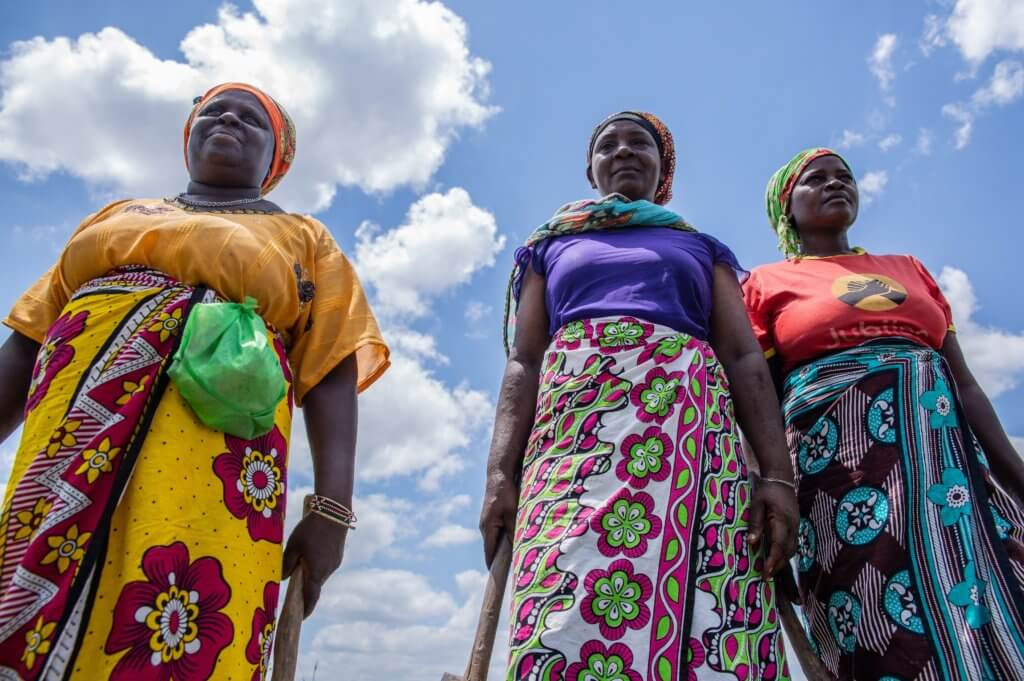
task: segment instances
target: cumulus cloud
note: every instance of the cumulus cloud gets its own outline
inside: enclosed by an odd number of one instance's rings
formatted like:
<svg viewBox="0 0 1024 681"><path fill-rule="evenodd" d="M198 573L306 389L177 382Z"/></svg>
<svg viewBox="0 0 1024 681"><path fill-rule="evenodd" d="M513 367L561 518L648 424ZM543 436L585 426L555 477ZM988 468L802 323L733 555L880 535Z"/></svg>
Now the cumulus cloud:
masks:
<svg viewBox="0 0 1024 681"><path fill-rule="evenodd" d="M963 102L946 104L942 110L943 115L958 124L955 134L955 144L957 149L964 149L970 141L976 118L994 106L1005 106L1020 98L1024 91L1024 64L1014 60L1004 60L996 65L989 83L975 91L969 102Z"/></svg>
<svg viewBox="0 0 1024 681"><path fill-rule="evenodd" d="M898 145L902 142L902 136L894 133L886 136L878 142L878 146L881 151L886 152Z"/></svg>
<svg viewBox="0 0 1024 681"><path fill-rule="evenodd" d="M881 35L877 40L868 60L870 70L878 80L882 90L889 90L895 77L895 73L892 63L892 59L897 43L897 35L889 33Z"/></svg>
<svg viewBox="0 0 1024 681"><path fill-rule="evenodd" d="M439 528L422 542L423 547L438 548L467 544L480 540L480 532L475 529L453 524L445 524Z"/></svg>
<svg viewBox="0 0 1024 681"><path fill-rule="evenodd" d="M836 144L836 146L842 149L848 149L863 144L866 138L864 134L847 129L844 129L841 138Z"/></svg>
<svg viewBox="0 0 1024 681"><path fill-rule="evenodd" d="M946 23L945 32L949 39L957 45L965 59L974 63L979 63L995 50L1024 50L1024 4L1019 0L957 0L952 14Z"/></svg>
<svg viewBox="0 0 1024 681"><path fill-rule="evenodd" d="M888 182L888 173L884 170L870 171L864 174L858 181L858 188L861 200L865 205L872 203L884 190Z"/></svg>
<svg viewBox="0 0 1024 681"><path fill-rule="evenodd" d="M981 324L973 318L979 308L973 288L966 273L956 268L944 267L938 278L938 282L951 305L960 343L973 373L988 396L994 398L1016 387L1024 371L1024 332L1014 333Z"/></svg>
<svg viewBox="0 0 1024 681"><path fill-rule="evenodd" d="M369 192L385 192L403 185L424 186L445 158L445 152L461 128L481 125L496 110L486 104L490 64L470 54L465 22L441 3L422 0L253 0L253 11L243 12L225 3L215 23L194 27L180 43L182 60L162 60L121 30L112 27L70 38L36 38L11 44L9 58L0 63L0 159L16 163L22 178L31 181L61 170L86 181L104 193L159 196L174 193L184 187L180 131L195 96L219 81L244 80L268 89L290 111L298 131L298 152L292 171L273 196L289 209L315 211L328 207L338 186L354 186Z"/></svg>
<svg viewBox="0 0 1024 681"><path fill-rule="evenodd" d="M410 207L404 224L383 234L379 227L370 223L363 223L356 232L355 262L361 277L377 290L378 310L386 314L421 316L428 310L429 301L441 293L466 282L477 269L494 265L496 255L505 246L505 237L497 235L497 226L493 215L473 204L468 193L463 188L452 188L446 193L432 193L421 198Z"/></svg>

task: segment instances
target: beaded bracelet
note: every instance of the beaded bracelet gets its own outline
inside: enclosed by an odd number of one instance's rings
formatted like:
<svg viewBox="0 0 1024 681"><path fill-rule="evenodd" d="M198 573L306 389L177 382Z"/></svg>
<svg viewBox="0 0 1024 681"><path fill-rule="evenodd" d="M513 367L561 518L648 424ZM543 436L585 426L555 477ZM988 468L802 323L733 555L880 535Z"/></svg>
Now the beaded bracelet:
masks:
<svg viewBox="0 0 1024 681"><path fill-rule="evenodd" d="M353 511L335 500L319 495L311 494L304 497L304 509L306 513L314 513L354 531L357 518Z"/></svg>
<svg viewBox="0 0 1024 681"><path fill-rule="evenodd" d="M798 491L794 482L788 481L782 479L769 477L761 477L760 480L761 482L774 483L780 484L788 487L795 492Z"/></svg>

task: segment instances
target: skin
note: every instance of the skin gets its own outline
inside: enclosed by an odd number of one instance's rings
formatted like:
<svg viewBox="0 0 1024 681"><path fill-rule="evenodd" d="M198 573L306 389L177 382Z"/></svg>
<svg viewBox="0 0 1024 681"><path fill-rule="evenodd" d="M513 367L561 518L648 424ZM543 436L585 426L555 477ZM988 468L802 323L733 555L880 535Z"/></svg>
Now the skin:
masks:
<svg viewBox="0 0 1024 681"><path fill-rule="evenodd" d="M824 156L810 163L795 186L790 201L790 217L794 220L805 255L831 256L851 253L847 233L856 220L859 198L856 182L844 164L836 156ZM1024 462L1011 443L989 400L968 367L955 333L948 332L940 351L947 361L969 426L983 447L996 481L1020 503L1024 505ZM773 358L775 375L781 379L777 358Z"/></svg>
<svg viewBox="0 0 1024 681"><path fill-rule="evenodd" d="M490 566L501 540L513 537L521 466L533 422L542 360L550 342L544 278L528 268L525 275L517 311L516 333L505 369L499 395L480 521L486 564ZM719 265L714 269L710 342L730 381L738 422L750 439L763 475L792 482L793 476L777 399L769 370L748 321L736 276L727 266ZM588 177L601 196L618 191L631 200L653 199L662 171L655 141L644 128L630 121L614 121L601 131L594 145ZM797 502L792 489L784 484L766 483L758 485L752 499L748 540L752 547L763 547L767 557L765 569L770 575L779 570L796 550Z"/></svg>
<svg viewBox="0 0 1024 681"><path fill-rule="evenodd" d="M257 196L272 159L274 140L268 116L255 97L243 91L227 91L209 101L196 117L187 148L190 176L186 194L197 199L222 201ZM357 380L356 359L349 355L306 395L304 406L306 426L313 457L315 492L352 508L356 436L358 420L356 390ZM341 565L348 528L311 513L298 523L288 540L283 557L283 574L286 579L300 562L304 565L303 592L306 616L312 613L324 582ZM0 349L0 442L6 439L21 423L33 366L40 344L14 331ZM271 202L263 200L246 207L280 213L280 208Z"/></svg>

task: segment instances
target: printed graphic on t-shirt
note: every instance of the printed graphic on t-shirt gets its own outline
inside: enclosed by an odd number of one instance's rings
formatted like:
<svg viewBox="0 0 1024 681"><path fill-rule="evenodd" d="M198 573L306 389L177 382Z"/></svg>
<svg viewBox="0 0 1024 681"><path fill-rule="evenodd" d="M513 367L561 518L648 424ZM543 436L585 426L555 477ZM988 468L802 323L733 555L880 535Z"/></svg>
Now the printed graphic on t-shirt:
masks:
<svg viewBox="0 0 1024 681"><path fill-rule="evenodd" d="M892 278L883 275L866 273L847 275L836 279L832 285L832 294L841 301L851 306L865 311L880 312L894 309L903 303L907 298L907 292L904 286Z"/></svg>

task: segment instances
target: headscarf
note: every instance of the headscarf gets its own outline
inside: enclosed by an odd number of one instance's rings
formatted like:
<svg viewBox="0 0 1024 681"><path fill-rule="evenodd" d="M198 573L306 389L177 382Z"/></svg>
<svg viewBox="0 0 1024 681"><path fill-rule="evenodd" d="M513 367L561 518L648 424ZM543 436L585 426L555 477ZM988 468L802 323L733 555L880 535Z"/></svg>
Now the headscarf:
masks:
<svg viewBox="0 0 1024 681"><path fill-rule="evenodd" d="M661 205L667 204L672 196L672 185L675 167L675 149L672 135L667 127L661 120L651 113L632 111L628 110L613 114L602 120L593 130L588 147L587 160L587 169L591 169L591 159L594 146L600 132L611 123L618 120L626 120L634 122L647 130L655 140L659 152L661 164L661 177L654 198L654 203Z"/></svg>
<svg viewBox="0 0 1024 681"><path fill-rule="evenodd" d="M801 251L799 235L789 219L789 202L793 189L806 168L812 161L825 156L836 156L850 169L846 160L833 150L826 148L809 148L800 152L787 163L773 174L768 183L765 198L769 222L778 236L778 247L787 259L797 257Z"/></svg>
<svg viewBox="0 0 1024 681"><path fill-rule="evenodd" d="M294 158L296 145L296 133L294 125L284 108L275 100L258 88L241 82L229 82L215 86L194 100L194 106L185 124L184 131L185 163L188 168L188 142L193 122L201 108L212 98L228 90L239 90L253 95L262 105L268 116L274 136L274 152L268 172L261 186L261 195L266 195L278 184L288 171Z"/></svg>

